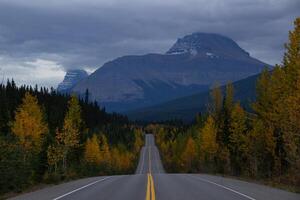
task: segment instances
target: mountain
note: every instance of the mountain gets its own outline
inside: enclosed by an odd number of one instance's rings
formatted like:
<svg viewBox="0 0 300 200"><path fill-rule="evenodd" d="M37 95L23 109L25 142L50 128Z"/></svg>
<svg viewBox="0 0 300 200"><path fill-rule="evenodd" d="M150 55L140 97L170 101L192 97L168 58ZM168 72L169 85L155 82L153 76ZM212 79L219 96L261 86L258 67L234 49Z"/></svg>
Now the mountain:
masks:
<svg viewBox="0 0 300 200"><path fill-rule="evenodd" d="M204 33L193 33L177 40L175 44L164 54L151 54L135 56L127 56L121 57L106 63L92 74L74 86L72 91L81 94L88 88L91 94L90 98L98 101L105 106L108 111L116 111L118 112L140 108L157 104L181 97L208 90L211 85L216 82L223 84L230 80L235 81L259 73L267 64L253 58L235 42L229 38L218 34Z"/></svg>
<svg viewBox="0 0 300 200"><path fill-rule="evenodd" d="M210 97L210 90L208 91L180 98L157 105L149 107L133 110L124 113L132 120L149 121L161 121L177 119L182 120L188 122L192 121L195 117L198 112L207 112L207 106L211 100ZM250 104L255 100L256 82L259 75L255 75L238 81L233 83L234 89L234 99L240 101L243 106L247 109L251 109ZM225 86L221 87L224 95L225 90Z"/></svg>
<svg viewBox="0 0 300 200"><path fill-rule="evenodd" d="M70 92L75 85L85 78L88 77L88 73L86 71L82 70L71 70L67 71L63 81L58 85L57 90L60 92L66 93Z"/></svg>

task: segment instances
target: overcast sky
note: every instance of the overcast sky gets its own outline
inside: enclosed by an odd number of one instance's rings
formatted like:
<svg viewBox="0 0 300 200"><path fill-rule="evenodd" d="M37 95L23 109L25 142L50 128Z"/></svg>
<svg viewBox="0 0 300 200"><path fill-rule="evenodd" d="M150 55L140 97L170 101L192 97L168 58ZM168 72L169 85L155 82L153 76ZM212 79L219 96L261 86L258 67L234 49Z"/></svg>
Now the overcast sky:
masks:
<svg viewBox="0 0 300 200"><path fill-rule="evenodd" d="M165 53L179 37L195 32L212 32L225 35L233 39L252 56L270 64L280 63L284 51L283 44L288 40L288 31L293 28L293 21L299 14L300 0L153 0L36 0L0 0L0 71L1 79L12 77L20 84L36 84L56 87L63 77L66 70L71 69L83 68L91 72L100 67L106 62L120 56L133 54L160 53Z"/></svg>

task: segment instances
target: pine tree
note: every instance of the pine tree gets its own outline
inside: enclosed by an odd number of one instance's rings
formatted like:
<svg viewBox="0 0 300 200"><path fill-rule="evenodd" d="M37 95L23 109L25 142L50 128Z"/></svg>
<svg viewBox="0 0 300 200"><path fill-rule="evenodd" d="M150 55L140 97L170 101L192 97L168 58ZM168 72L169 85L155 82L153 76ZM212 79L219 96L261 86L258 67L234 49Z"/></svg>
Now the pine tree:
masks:
<svg viewBox="0 0 300 200"><path fill-rule="evenodd" d="M84 101L87 105L89 102L89 94L90 96L89 91L87 88L85 92L85 97Z"/></svg>
<svg viewBox="0 0 300 200"><path fill-rule="evenodd" d="M0 135L7 135L9 131L9 124L8 124L10 120L10 114L8 100L4 86L0 84L0 100L1 98L0 105Z"/></svg>
<svg viewBox="0 0 300 200"><path fill-rule="evenodd" d="M228 83L226 86L226 92L224 100L223 117L224 124L222 130L223 133L222 138L222 144L225 148L228 145L229 141L229 134L230 136L229 126L231 118L231 114L234 106L234 89L232 83Z"/></svg>

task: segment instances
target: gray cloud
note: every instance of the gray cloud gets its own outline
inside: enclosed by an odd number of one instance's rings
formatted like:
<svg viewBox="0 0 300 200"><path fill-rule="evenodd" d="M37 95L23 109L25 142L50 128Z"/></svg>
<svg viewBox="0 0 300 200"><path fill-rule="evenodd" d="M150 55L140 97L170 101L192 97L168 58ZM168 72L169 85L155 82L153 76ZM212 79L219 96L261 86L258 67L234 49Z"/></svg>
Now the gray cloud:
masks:
<svg viewBox="0 0 300 200"><path fill-rule="evenodd" d="M181 0L130 0L119 2L115 0L105 1L87 0L83 1L77 0L70 0L66 1L56 0L49 1L43 0L1 0L0 5L0 59L0 66L7 76L15 76L14 72L20 73L18 66L33 71L37 69L36 63L41 68L52 70L57 69L49 66L55 65L58 69L88 68L92 70L100 67L103 63L119 56L131 54L143 54L152 52L163 53L175 42L177 38L196 31L220 33L230 37L236 41L253 56L271 64L280 63L283 52L283 43L287 41L288 31L292 28L294 20L300 7L300 0L246 0L242 1L236 0ZM54 82L48 79L47 85L55 85L61 77L60 71ZM28 71L24 70L22 82L26 79ZM34 77L31 83L39 79Z"/></svg>

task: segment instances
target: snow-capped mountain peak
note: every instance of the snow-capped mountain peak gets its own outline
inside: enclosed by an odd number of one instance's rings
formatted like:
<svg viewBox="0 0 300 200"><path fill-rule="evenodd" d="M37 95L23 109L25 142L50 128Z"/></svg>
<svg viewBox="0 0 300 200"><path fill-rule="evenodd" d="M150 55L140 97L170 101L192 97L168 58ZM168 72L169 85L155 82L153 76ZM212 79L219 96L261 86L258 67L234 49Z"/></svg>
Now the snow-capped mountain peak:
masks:
<svg viewBox="0 0 300 200"><path fill-rule="evenodd" d="M88 73L84 70L71 70L67 71L63 81L59 84L57 90L60 92L67 92L73 88L76 84L88 76Z"/></svg>
<svg viewBox="0 0 300 200"><path fill-rule="evenodd" d="M238 44L231 39L227 37L217 34L205 33L201 33L197 32L190 35L187 35L182 38L179 38L176 42L166 53L168 55L186 54L187 52L193 56L200 54L211 58L213 54L215 57L219 55L220 56L224 55L229 56L249 56L249 54L240 47L239 48Z"/></svg>

